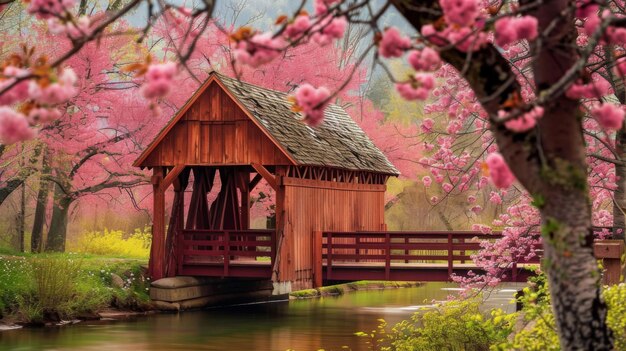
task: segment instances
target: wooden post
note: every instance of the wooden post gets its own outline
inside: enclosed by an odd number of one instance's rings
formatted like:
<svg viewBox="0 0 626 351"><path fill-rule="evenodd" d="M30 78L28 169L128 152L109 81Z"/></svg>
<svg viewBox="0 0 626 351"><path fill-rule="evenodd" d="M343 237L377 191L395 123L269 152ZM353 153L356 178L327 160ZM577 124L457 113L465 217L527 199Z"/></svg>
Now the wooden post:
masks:
<svg viewBox="0 0 626 351"><path fill-rule="evenodd" d="M332 232L328 232L327 235L327 258L326 262L327 280L332 280L332 265L333 243Z"/></svg>
<svg viewBox="0 0 626 351"><path fill-rule="evenodd" d="M453 271L453 240L452 233L448 233L447 237L448 255L448 275L450 281Z"/></svg>
<svg viewBox="0 0 626 351"><path fill-rule="evenodd" d="M153 215L152 238L149 265L149 274L153 282L154 281L163 278L164 274L165 242L165 194L161 187L161 183L163 179L163 167L154 167L151 182L153 186Z"/></svg>
<svg viewBox="0 0 626 351"><path fill-rule="evenodd" d="M312 240L312 256L313 260L312 264L313 270L313 287L316 288L323 286L322 272L323 268L322 257L322 231L313 231Z"/></svg>
<svg viewBox="0 0 626 351"><path fill-rule="evenodd" d="M594 242L594 254L597 259L602 259L605 270L602 281L606 285L612 285L620 283L621 267L621 257L624 252L624 242L621 240L602 240Z"/></svg>
<svg viewBox="0 0 626 351"><path fill-rule="evenodd" d="M229 275L230 253L230 234L228 231L224 231L222 235L223 235L224 249L223 257L224 267L224 277L228 277Z"/></svg>
<svg viewBox="0 0 626 351"><path fill-rule="evenodd" d="M385 242L386 240L385 250L386 254L385 259L385 280L390 280L391 256L390 234L389 232L385 232Z"/></svg>

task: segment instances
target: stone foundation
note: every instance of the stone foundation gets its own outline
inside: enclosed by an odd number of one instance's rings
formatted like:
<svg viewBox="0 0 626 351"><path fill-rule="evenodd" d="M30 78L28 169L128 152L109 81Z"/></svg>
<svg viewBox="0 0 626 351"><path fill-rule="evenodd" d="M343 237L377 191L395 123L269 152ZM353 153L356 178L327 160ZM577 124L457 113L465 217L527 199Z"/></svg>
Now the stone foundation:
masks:
<svg viewBox="0 0 626 351"><path fill-rule="evenodd" d="M151 283L150 296L157 308L161 310L176 311L198 308L231 303L242 303L267 300L271 299L273 287L271 281L265 280L230 279L189 277L164 278Z"/></svg>

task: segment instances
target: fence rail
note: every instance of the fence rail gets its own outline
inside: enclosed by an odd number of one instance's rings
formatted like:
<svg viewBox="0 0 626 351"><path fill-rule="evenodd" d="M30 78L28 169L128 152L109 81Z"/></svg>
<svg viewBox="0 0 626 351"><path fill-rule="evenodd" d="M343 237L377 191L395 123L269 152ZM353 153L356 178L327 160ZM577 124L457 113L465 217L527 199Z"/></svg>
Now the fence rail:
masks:
<svg viewBox="0 0 626 351"><path fill-rule="evenodd" d="M217 274L223 276L233 276L232 270L241 266L235 267L232 263L246 262L251 265L260 259L273 265L276 254L275 230L183 230L179 238L178 246L179 270L182 274L189 273L205 272L209 275ZM219 266L224 268L221 272L210 266Z"/></svg>

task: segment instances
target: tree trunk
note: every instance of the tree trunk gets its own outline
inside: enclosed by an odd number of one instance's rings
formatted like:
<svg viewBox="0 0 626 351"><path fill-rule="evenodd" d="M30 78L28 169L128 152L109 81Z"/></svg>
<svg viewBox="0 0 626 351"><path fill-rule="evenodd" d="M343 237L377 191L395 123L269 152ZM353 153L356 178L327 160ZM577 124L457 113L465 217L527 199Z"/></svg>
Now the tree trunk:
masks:
<svg viewBox="0 0 626 351"><path fill-rule="evenodd" d="M568 191L559 188L547 193L546 205L542 210L544 230L543 236L544 252L543 269L548 273L552 303L558 327L562 350L612 350L612 334L605 324L607 308L601 297L601 278L596 261L593 255L593 234L591 230L591 208L587 197L584 191Z"/></svg>
<svg viewBox="0 0 626 351"><path fill-rule="evenodd" d="M33 227L31 237L31 252L42 252L43 232L45 221L46 211L50 187L49 182L45 177L50 174L50 169L48 159L48 154L44 151L42 163L42 170L40 180L40 186L38 191L37 200L34 217Z"/></svg>
<svg viewBox="0 0 626 351"><path fill-rule="evenodd" d="M18 247L20 252L25 252L25 222L26 208L25 204L26 198L26 194L25 183L23 183L20 192L20 208L18 222L18 237L19 243Z"/></svg>
<svg viewBox="0 0 626 351"><path fill-rule="evenodd" d="M67 230L69 211L69 207L73 201L72 198L67 196L57 183L55 186L55 198L54 202L51 222L46 243L46 251L57 252L64 252Z"/></svg>

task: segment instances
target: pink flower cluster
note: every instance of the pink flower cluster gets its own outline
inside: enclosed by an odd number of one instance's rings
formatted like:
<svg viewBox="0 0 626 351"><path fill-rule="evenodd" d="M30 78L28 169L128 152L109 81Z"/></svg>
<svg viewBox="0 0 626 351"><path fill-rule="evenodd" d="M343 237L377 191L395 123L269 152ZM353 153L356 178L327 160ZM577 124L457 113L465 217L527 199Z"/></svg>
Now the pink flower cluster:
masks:
<svg viewBox="0 0 626 351"><path fill-rule="evenodd" d="M415 70L420 71L432 71L437 69L441 64L441 60L438 52L433 49L429 47L426 47L421 50L414 50L409 53L407 58L409 63Z"/></svg>
<svg viewBox="0 0 626 351"><path fill-rule="evenodd" d="M434 124L434 120L430 118L427 118L423 120L421 125L420 128L423 133L431 133L433 130Z"/></svg>
<svg viewBox="0 0 626 351"><path fill-rule="evenodd" d="M625 77L626 77L626 58L621 58L617 60L615 64L615 72L618 76Z"/></svg>
<svg viewBox="0 0 626 351"><path fill-rule="evenodd" d="M324 46L329 44L333 42L334 40L342 38L345 32L348 23L345 17L341 16L342 17L329 17L328 20L324 21L317 26L313 28L312 40L320 46Z"/></svg>
<svg viewBox="0 0 626 351"><path fill-rule="evenodd" d="M471 26L476 20L480 12L480 9L478 0L440 0L440 4L443 11L445 20L448 24L463 27Z"/></svg>
<svg viewBox="0 0 626 351"><path fill-rule="evenodd" d="M4 93L0 94L0 106L5 105L9 105L24 100L28 97L29 85L28 80L23 80L15 85ZM5 89L15 83L16 78L28 76L28 70L18 68L11 66L7 66L3 72L4 80L0 80L0 91Z"/></svg>
<svg viewBox="0 0 626 351"><path fill-rule="evenodd" d="M623 123L624 117L624 110L618 105L608 103L604 103L594 108L591 111L592 117L599 123L602 128L609 130L617 130L621 128Z"/></svg>
<svg viewBox="0 0 626 351"><path fill-rule="evenodd" d="M318 15L323 15L327 13L329 8L337 3L341 2L343 0L315 0L314 3L315 13Z"/></svg>
<svg viewBox="0 0 626 351"><path fill-rule="evenodd" d="M504 46L516 41L523 40L534 40L538 34L538 22L536 18L532 16L524 16L520 17L504 17L496 21L495 26L495 38L497 45Z"/></svg>
<svg viewBox="0 0 626 351"><path fill-rule="evenodd" d="M271 61L280 55L281 50L285 44L283 39L279 37L273 38L272 33L267 33L257 34L253 35L251 39L239 41L236 45L234 52L235 59L239 62L250 66L256 68Z"/></svg>
<svg viewBox="0 0 626 351"><path fill-rule="evenodd" d="M296 105L300 108L305 115L305 121L312 126L317 126L323 121L324 115L324 111L328 103L328 99L330 96L330 92L327 88L323 87L316 88L309 84L303 84L295 90L295 97Z"/></svg>
<svg viewBox="0 0 626 351"><path fill-rule="evenodd" d="M486 164L489 170L489 174L493 183L496 187L505 189L511 186L511 184L515 181L515 177L506 163L504 159L500 153L495 152L489 154L486 159Z"/></svg>
<svg viewBox="0 0 626 351"><path fill-rule="evenodd" d="M429 188L432 184L432 180L430 176L424 176L422 179L423 185L427 188Z"/></svg>
<svg viewBox="0 0 626 351"><path fill-rule="evenodd" d="M609 94L611 87L609 82L602 78L600 78L592 82L585 84L579 81L571 85L566 92L566 96L571 99L596 98L600 98L608 94Z"/></svg>
<svg viewBox="0 0 626 351"><path fill-rule="evenodd" d="M285 36L288 38L293 39L297 38L311 28L311 22L310 17L306 14L299 14L285 29Z"/></svg>
<svg viewBox="0 0 626 351"><path fill-rule="evenodd" d="M145 76L145 81L141 88L141 92L144 97L148 99L151 99L165 96L171 89L173 83L173 79L177 72L177 68L175 62L166 62L168 63L154 64L150 65Z"/></svg>
<svg viewBox="0 0 626 351"><path fill-rule="evenodd" d="M381 56L386 58L399 57L403 55L406 50L410 49L411 45L411 41L409 37L404 36L399 32L397 28L393 27L388 27L384 32L380 41L378 45L378 51Z"/></svg>
<svg viewBox="0 0 626 351"><path fill-rule="evenodd" d="M517 133L521 133L526 132L531 129L535 127L537 120L543 116L544 112L544 108L540 106L537 106L528 112L518 117L509 120L504 123L506 128ZM501 110L499 113L500 118L506 117L507 113Z"/></svg>
<svg viewBox="0 0 626 351"><path fill-rule="evenodd" d="M7 145L26 140L31 139L35 136L35 131L31 129L25 116L6 106L0 106L0 143Z"/></svg>
<svg viewBox="0 0 626 351"><path fill-rule="evenodd" d="M62 15L74 6L76 1L74 0L31 0L28 8L28 12L35 15L38 19L47 19L53 17L62 17Z"/></svg>
<svg viewBox="0 0 626 351"><path fill-rule="evenodd" d="M396 89L403 98L407 100L425 100L428 96L430 92L435 86L435 81L433 75L424 73L417 73L409 82L396 84Z"/></svg>
<svg viewBox="0 0 626 351"><path fill-rule="evenodd" d="M59 75L57 81L43 87L34 81L30 81L29 88L29 94L31 98L40 104L45 105L56 105L64 102L75 96L77 93L76 85L77 77L74 71L69 68L65 68Z"/></svg>
<svg viewBox="0 0 626 351"><path fill-rule="evenodd" d="M91 34L91 19L87 16L82 16L72 21L64 22L56 18L50 18L47 20L48 26L50 33L55 34L67 34L70 38L74 39L78 39L82 37L87 36Z"/></svg>

